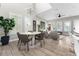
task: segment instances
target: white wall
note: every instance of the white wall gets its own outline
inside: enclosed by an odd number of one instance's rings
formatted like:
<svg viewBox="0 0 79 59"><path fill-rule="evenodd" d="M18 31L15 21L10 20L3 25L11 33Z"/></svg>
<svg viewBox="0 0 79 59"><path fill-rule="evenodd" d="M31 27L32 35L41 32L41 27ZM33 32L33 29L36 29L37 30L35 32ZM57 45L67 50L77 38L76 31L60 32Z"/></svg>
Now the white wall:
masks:
<svg viewBox="0 0 79 59"><path fill-rule="evenodd" d="M75 19L77 20L74 20L74 29L75 27L74 32L75 32L79 33L79 19Z"/></svg>
<svg viewBox="0 0 79 59"><path fill-rule="evenodd" d="M32 28L33 25L32 20L30 17L25 16L24 20L24 24L25 28L24 27L25 31L25 32L34 30Z"/></svg>

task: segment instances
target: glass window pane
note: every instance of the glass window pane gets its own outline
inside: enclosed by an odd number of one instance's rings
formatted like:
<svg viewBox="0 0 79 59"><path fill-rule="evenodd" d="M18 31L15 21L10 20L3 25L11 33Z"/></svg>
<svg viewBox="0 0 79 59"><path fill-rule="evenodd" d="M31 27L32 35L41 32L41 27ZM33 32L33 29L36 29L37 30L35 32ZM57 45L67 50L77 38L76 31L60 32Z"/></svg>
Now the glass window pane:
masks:
<svg viewBox="0 0 79 59"><path fill-rule="evenodd" d="M64 32L71 32L71 22L69 21L65 21L64 24Z"/></svg>

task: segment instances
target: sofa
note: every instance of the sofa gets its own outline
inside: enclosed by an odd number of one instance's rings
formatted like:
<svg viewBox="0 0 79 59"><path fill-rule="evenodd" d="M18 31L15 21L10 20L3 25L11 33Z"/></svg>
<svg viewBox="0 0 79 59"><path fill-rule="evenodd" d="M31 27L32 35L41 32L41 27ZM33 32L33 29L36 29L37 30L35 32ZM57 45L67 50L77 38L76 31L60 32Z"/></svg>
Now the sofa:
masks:
<svg viewBox="0 0 79 59"><path fill-rule="evenodd" d="M45 33L45 38L49 38L55 40L57 40L59 38L59 34L55 31L51 31L50 33L46 32Z"/></svg>

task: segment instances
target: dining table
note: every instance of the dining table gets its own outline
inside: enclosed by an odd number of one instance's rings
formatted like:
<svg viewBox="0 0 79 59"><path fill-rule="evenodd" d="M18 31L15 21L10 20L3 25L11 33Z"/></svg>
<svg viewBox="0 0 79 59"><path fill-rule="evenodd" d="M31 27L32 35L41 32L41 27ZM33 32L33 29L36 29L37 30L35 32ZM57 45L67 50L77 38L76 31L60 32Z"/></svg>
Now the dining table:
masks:
<svg viewBox="0 0 79 59"><path fill-rule="evenodd" d="M34 42L35 44L35 35L42 33L40 32L21 32L21 34L23 34L27 35L32 36L32 46L30 47L35 47Z"/></svg>

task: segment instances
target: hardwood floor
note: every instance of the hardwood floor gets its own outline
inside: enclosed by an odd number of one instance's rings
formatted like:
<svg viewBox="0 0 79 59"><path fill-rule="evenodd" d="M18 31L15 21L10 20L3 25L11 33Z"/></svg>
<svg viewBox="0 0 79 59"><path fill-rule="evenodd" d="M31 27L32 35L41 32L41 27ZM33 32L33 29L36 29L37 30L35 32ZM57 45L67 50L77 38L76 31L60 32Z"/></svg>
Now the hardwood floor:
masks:
<svg viewBox="0 0 79 59"><path fill-rule="evenodd" d="M43 45L42 49L39 44L39 42L34 48L30 48L30 50L28 53L27 50L20 50L22 51L18 50L17 44L17 41L13 42L10 42L9 45L4 46L0 46L0 56L75 56L75 54L73 48L73 46L71 49L69 44L65 44L69 42L63 42L69 38L66 38L68 37L64 38L61 40L55 41L57 40L48 39L44 40L46 41L45 45Z"/></svg>

